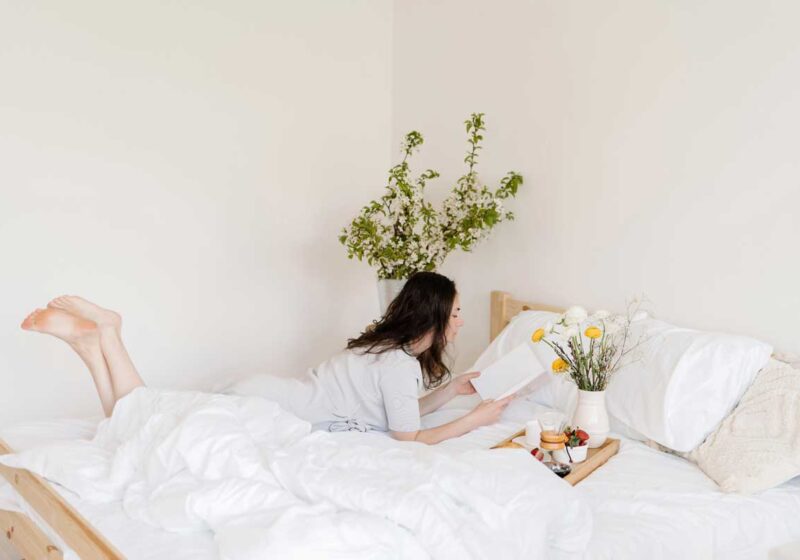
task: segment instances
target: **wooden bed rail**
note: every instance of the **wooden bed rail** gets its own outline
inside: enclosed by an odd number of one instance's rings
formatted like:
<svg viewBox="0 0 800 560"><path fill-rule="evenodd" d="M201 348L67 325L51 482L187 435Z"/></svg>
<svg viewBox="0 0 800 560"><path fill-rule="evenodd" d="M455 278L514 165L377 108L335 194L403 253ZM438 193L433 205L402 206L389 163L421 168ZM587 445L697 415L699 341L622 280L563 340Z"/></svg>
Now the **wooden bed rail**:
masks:
<svg viewBox="0 0 800 560"><path fill-rule="evenodd" d="M37 513L63 540L81 559L102 559L121 560L125 558L110 542L92 527L90 523L73 508L42 478L26 470L11 468L0 464L0 474L13 485L16 490ZM18 513L0 511L0 518L6 538L28 559L63 559L63 552L49 540L41 529L27 517ZM0 455L13 453L12 449L0 438Z"/></svg>
<svg viewBox="0 0 800 560"><path fill-rule="evenodd" d="M63 551L57 547L33 521L22 513L3 510L0 510L0 528L2 532L2 536L13 549L7 552L13 552L25 559L64 560Z"/></svg>

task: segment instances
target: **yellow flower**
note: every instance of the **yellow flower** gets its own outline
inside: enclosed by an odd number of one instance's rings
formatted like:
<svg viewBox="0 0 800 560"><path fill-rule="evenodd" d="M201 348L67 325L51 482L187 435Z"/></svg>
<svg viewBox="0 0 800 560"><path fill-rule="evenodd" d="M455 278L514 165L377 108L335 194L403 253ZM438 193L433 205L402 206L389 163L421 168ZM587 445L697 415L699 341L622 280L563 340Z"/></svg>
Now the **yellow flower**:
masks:
<svg viewBox="0 0 800 560"><path fill-rule="evenodd" d="M541 341L545 334L545 333L544 329L540 328L533 333L533 334L531 338L532 342L537 343Z"/></svg>
<svg viewBox="0 0 800 560"><path fill-rule="evenodd" d="M585 332L585 336L591 339L597 339L601 337L602 333L601 329L595 326L590 326L592 327L587 328Z"/></svg>
<svg viewBox="0 0 800 560"><path fill-rule="evenodd" d="M568 365L566 361L561 358L558 358L552 362L552 370L556 373L562 373L568 370Z"/></svg>

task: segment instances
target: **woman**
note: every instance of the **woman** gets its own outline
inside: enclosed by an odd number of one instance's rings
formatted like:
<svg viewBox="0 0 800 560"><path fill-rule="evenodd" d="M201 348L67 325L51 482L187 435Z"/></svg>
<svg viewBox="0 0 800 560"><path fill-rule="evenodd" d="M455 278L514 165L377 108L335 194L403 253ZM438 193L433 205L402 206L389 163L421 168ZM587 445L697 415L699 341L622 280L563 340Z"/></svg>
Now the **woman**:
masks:
<svg viewBox="0 0 800 560"><path fill-rule="evenodd" d="M454 340L463 323L455 283L443 276L429 271L413 275L389 307L384 317L358 337L348 341L347 349L310 371L306 380L260 376L235 385L231 392L251 394L255 392L272 399L318 428L335 430L388 431L395 439L432 444L464 434L480 426L496 422L511 398L483 402L462 418L435 428L420 429L420 416L434 411L457 395L475 393L470 381L480 374L474 371L447 382L451 374L442 359L446 345ZM22 328L55 336L67 342L78 354L90 370L106 416L110 415L117 401L144 384L122 343L120 315L75 296L62 296L51 301L46 309L37 309L24 320ZM419 392L423 386L433 391L419 399Z"/></svg>

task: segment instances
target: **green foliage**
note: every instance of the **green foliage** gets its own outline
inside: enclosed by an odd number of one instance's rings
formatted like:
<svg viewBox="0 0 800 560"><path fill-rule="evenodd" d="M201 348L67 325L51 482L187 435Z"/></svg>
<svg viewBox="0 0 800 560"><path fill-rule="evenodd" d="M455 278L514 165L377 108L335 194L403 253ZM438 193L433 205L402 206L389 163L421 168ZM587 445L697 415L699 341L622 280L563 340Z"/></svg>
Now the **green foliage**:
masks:
<svg viewBox="0 0 800 560"><path fill-rule="evenodd" d="M423 198L427 182L438 177L439 173L430 168L413 179L408 161L424 142L423 136L417 131L411 131L405 137L401 146L403 160L390 169L385 195L363 207L349 226L345 227L338 239L346 248L349 259L355 258L376 267L380 278L405 278L418 271L431 271L440 266L448 254L457 248L470 252L480 240L486 238L494 227L504 221L514 219L513 214L504 208L504 200L515 197L523 180L521 174L511 171L500 181L500 186L494 191L479 183L476 169L484 129L484 113L473 113L465 123L469 148L464 160L468 167L467 172L459 178L439 211Z"/></svg>

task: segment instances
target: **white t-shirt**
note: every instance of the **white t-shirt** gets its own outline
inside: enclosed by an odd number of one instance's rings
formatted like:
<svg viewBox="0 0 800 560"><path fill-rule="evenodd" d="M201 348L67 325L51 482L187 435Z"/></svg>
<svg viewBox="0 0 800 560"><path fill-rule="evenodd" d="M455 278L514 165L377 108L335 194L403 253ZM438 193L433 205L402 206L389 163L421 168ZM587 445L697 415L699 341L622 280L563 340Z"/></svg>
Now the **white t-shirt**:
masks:
<svg viewBox="0 0 800 560"><path fill-rule="evenodd" d="M334 356L308 372L306 383L310 385L310 396L303 410L297 410L297 414L319 427L344 430L351 429L368 429L382 431L413 432L420 429L419 396L423 386L421 368L417 359L400 349L377 354L368 354L358 350L346 350Z"/></svg>

